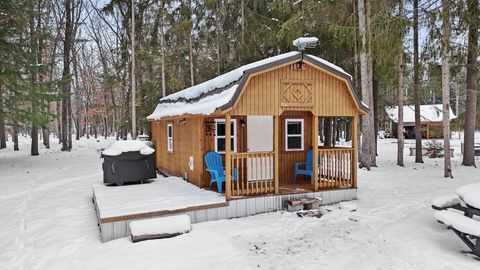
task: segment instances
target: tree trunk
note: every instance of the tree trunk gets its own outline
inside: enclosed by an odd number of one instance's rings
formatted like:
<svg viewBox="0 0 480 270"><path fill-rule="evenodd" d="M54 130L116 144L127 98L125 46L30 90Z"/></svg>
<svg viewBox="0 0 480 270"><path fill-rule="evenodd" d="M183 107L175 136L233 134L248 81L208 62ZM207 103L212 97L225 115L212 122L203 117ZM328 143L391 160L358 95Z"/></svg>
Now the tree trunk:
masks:
<svg viewBox="0 0 480 270"><path fill-rule="evenodd" d="M370 145L370 157L371 159L370 166L376 167L376 142L377 138L376 127L376 123L375 119L377 114L376 107L374 92L373 68L374 68L373 62L372 49L372 39L371 8L371 4L370 0L365 0L366 18L367 44L367 70L368 80L367 78L368 86L369 98L367 103L370 109L368 113L369 119L369 126L368 131L369 136L367 138L368 142Z"/></svg>
<svg viewBox="0 0 480 270"><path fill-rule="evenodd" d="M56 114L57 112L56 119L56 123L58 142L60 144L62 144L62 137L63 139L62 130L63 126L62 122L63 118L62 115L62 110L63 106L60 104L62 103L60 100L56 102ZM62 94L63 92L63 90L59 90L60 93L58 94Z"/></svg>
<svg viewBox="0 0 480 270"><path fill-rule="evenodd" d="M65 0L65 38L64 43L63 62L63 66L62 79L66 82L62 89L63 98L62 99L62 140L62 146L61 151L70 151L70 144L68 136L70 135L69 131L70 119L69 112L70 114L69 104L71 84L70 79L70 52L72 44L73 25L72 24L72 4L71 0Z"/></svg>
<svg viewBox="0 0 480 270"><path fill-rule="evenodd" d="M18 127L15 123L13 126L13 139L14 147L14 151L19 151L18 136Z"/></svg>
<svg viewBox="0 0 480 270"><path fill-rule="evenodd" d="M5 125L5 119L3 107L3 88L1 84L0 87L0 149L6 148L6 144Z"/></svg>
<svg viewBox="0 0 480 270"><path fill-rule="evenodd" d="M189 56L190 74L191 86L193 86L195 85L194 78L194 71L193 52L193 16L191 16L191 27L189 35ZM192 7L191 0L188 1L189 7L189 9L192 10Z"/></svg>
<svg viewBox="0 0 480 270"><path fill-rule="evenodd" d="M359 28L360 35L361 39L360 62L361 83L362 95L362 100L370 106L371 96L370 96L368 79L369 75L368 69L367 48L367 41L366 18L365 5L364 0L358 0L358 6ZM371 137L370 139L371 134L370 130L371 126L370 119L370 112L372 111L372 107L370 107L369 114L362 117L361 131L362 135L361 139L360 160L361 167L365 167L370 171L371 160L372 162L371 155Z"/></svg>
<svg viewBox="0 0 480 270"><path fill-rule="evenodd" d="M320 118L319 125L319 129L318 134L319 132L320 142L323 143L324 143L324 136L323 132L324 128L324 119Z"/></svg>
<svg viewBox="0 0 480 270"><path fill-rule="evenodd" d="M333 146L332 145L332 119L329 117L325 118L324 119L324 146L329 147Z"/></svg>
<svg viewBox="0 0 480 270"><path fill-rule="evenodd" d="M419 59L418 28L419 30L418 21L418 0L413 1L414 6L413 13L413 32L414 54L414 67L413 65L414 73L414 99L415 121L415 163L423 163L422 150L422 135L420 113L420 108L419 85Z"/></svg>
<svg viewBox="0 0 480 270"><path fill-rule="evenodd" d="M399 61L398 68L398 84L397 99L398 113L397 136L397 166L404 166L403 149L404 151L404 134L403 129L404 131L403 120L403 114L404 82L404 67L403 56L404 52L403 47L403 32L402 30L398 51L398 57ZM400 20L404 20L404 4L403 0L399 0L399 16Z"/></svg>
<svg viewBox="0 0 480 270"><path fill-rule="evenodd" d="M351 120L350 120L346 122L345 127L345 141L348 142L352 140L352 124Z"/></svg>
<svg viewBox="0 0 480 270"><path fill-rule="evenodd" d="M165 40L164 27L165 23L164 18L164 1L162 0L161 2L161 6L160 8L162 13L161 16L160 23L161 21L160 32L160 37L161 57L161 77L162 93L162 97L166 97L166 90L165 69Z"/></svg>
<svg viewBox="0 0 480 270"><path fill-rule="evenodd" d="M31 156L35 156L39 155L38 148L38 127L36 123L36 119L31 119L32 124L31 135ZM33 12L30 23L30 44L31 48L30 48L32 55L36 54L40 53L37 46L37 34L35 30L35 20ZM31 71L31 79L30 77L32 89L31 110L32 116L35 116L37 113L37 98L35 94L37 89L35 84L37 81L37 71ZM35 63L38 64L37 61L38 60L37 55L35 55ZM35 9L32 5L32 11Z"/></svg>
<svg viewBox="0 0 480 270"><path fill-rule="evenodd" d="M442 13L443 17L442 30L442 80L443 114L443 126L444 148L444 177L448 177L453 178L452 173L451 165L450 146L450 117L449 113L450 111L450 65L450 29L450 0L442 0Z"/></svg>
<svg viewBox="0 0 480 270"><path fill-rule="evenodd" d="M43 143L46 148L49 149L50 147L49 137L50 133L47 126L45 125L46 126L42 126L43 139Z"/></svg>
<svg viewBox="0 0 480 270"><path fill-rule="evenodd" d="M132 92L131 101L131 135L133 140L135 140L137 135L136 119L136 87L135 68L136 64L135 55L135 9L134 0L132 0L131 13L132 22L131 26L132 30L131 35L131 71L131 88Z"/></svg>
<svg viewBox="0 0 480 270"><path fill-rule="evenodd" d="M474 154L475 138L477 93L477 86L478 66L477 62L478 54L478 37L479 18L480 14L479 13L478 0L467 0L468 8L468 41L467 64L467 80L466 107L464 129L464 143L463 160L462 165L467 166L475 166L475 158Z"/></svg>

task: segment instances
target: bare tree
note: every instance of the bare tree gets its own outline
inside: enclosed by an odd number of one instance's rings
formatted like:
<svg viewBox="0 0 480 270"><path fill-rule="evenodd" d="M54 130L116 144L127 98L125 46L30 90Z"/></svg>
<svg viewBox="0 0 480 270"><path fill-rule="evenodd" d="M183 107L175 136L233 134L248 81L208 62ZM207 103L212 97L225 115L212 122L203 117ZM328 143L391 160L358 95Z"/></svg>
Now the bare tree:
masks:
<svg viewBox="0 0 480 270"><path fill-rule="evenodd" d="M5 127L5 120L3 106L3 89L1 84L0 86L0 149L5 148L6 148L6 144Z"/></svg>
<svg viewBox="0 0 480 270"><path fill-rule="evenodd" d="M442 17L443 21L442 26L442 86L443 108L443 125L444 149L444 177L448 177L453 178L452 173L451 165L450 146L450 62L450 18L450 0L442 0Z"/></svg>
<svg viewBox="0 0 480 270"><path fill-rule="evenodd" d="M73 32L72 13L73 5L72 0L65 0L65 37L64 41L63 62L63 68L62 77L65 84L62 89L62 96L63 94L62 103L62 146L61 151L71 151L71 145L68 136L72 137L69 131L70 116L71 108L69 108L70 102L69 103L70 97L71 86L70 77L70 51L72 46L73 38Z"/></svg>
<svg viewBox="0 0 480 270"><path fill-rule="evenodd" d="M478 66L476 62L478 55L478 29L480 21L479 6L478 0L467 0L468 12L467 18L468 22L468 41L467 64L467 82L466 107L464 129L464 143L463 160L462 164L466 166L475 166L474 146L475 144L475 131L477 107L477 82Z"/></svg>
<svg viewBox="0 0 480 270"><path fill-rule="evenodd" d="M421 122L420 118L421 114L420 109L419 84L419 54L418 33L419 29L418 14L419 10L418 5L418 0L413 0L413 32L414 54L414 67L413 65L414 72L414 100L415 122L415 163L423 163L422 152L422 137Z"/></svg>
<svg viewBox="0 0 480 270"><path fill-rule="evenodd" d="M358 0L359 33L361 38L360 61L360 66L362 97L363 101L370 106L369 114L362 117L361 131L362 131L360 158L360 165L370 170L371 163L372 147L371 141L375 138L372 138L371 129L372 126L370 114L373 114L371 104L372 104L371 99L372 98L369 80L368 62L367 47L367 38L366 13L364 0Z"/></svg>
<svg viewBox="0 0 480 270"><path fill-rule="evenodd" d="M403 152L404 148L403 116L404 82L404 65L403 56L404 52L403 47L403 37L404 33L402 32L399 44L398 53L399 64L398 65L398 85L397 98L398 114L397 137L397 165L404 166ZM404 19L404 0L399 0L399 16L400 20Z"/></svg>

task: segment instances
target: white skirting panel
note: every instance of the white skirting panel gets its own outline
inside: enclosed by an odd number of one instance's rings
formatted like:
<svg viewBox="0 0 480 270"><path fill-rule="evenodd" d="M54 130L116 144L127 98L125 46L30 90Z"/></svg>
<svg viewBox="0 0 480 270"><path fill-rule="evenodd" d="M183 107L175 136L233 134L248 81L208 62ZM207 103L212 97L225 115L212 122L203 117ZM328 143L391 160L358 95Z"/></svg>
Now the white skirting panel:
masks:
<svg viewBox="0 0 480 270"><path fill-rule="evenodd" d="M357 189L344 189L342 190L336 190L297 194L285 195L276 195L248 198L249 197L229 201L229 205L224 207L215 208L193 211L183 213L190 216L192 223L197 223L224 219L244 217L252 215L286 209L288 200L292 200L306 198L322 198L322 205L326 205L356 199ZM104 223L99 223L101 238L102 242L106 242L112 240L128 236L130 235L130 230L128 225L131 220Z"/></svg>

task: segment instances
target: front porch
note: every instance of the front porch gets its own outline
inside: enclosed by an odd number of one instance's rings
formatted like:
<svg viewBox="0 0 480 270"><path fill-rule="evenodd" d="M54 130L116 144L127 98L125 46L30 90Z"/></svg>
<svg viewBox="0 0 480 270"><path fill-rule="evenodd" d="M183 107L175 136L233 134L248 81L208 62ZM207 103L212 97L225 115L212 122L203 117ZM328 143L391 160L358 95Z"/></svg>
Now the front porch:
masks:
<svg viewBox="0 0 480 270"><path fill-rule="evenodd" d="M351 139L348 145L337 146L325 145L321 139L325 129L323 125L319 129L319 124L325 117L314 116L309 112L284 112L281 116L271 116L272 124L263 125L252 124L251 118L225 114L224 123L232 122L232 125L225 125L224 130L225 145L224 159L225 163L226 189L225 194L227 200L250 196L270 194L276 195L315 192L322 190L347 189L353 189L357 187L357 150L356 142L358 117L344 117L349 123ZM312 151L312 159L320 162L311 162L310 171L319 173L312 173L313 179L309 176L296 175L294 171L295 163L306 163L308 151ZM257 144L249 142L258 140L267 141L257 149L271 149L271 151L255 151L252 146ZM236 121L231 119L241 119L242 125L237 127ZM238 140L243 142L243 145L234 145ZM269 133L270 128L271 139L270 146L268 141ZM234 170L236 174L236 179L232 179ZM261 129L255 133L250 129ZM335 117L328 117L328 119L335 119ZM267 133L267 137L261 135Z"/></svg>

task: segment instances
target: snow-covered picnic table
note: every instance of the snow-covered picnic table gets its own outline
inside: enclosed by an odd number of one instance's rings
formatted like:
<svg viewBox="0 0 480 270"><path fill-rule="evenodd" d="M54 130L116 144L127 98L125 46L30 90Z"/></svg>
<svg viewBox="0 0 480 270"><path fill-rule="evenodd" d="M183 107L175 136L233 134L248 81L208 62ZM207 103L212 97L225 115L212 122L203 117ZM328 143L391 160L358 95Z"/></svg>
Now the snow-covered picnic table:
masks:
<svg viewBox="0 0 480 270"><path fill-rule="evenodd" d="M476 256L480 257L480 221L474 218L474 216L480 216L480 183L476 183L460 187L456 191L457 194L453 194L439 197L432 200L432 206L434 209L439 211L434 214L437 221L448 226L471 250ZM460 213L448 210L449 209L453 209L460 210Z"/></svg>
<svg viewBox="0 0 480 270"><path fill-rule="evenodd" d="M457 194L460 198L464 202L471 208L475 208L480 211L480 183L476 183L474 184L466 185L461 187L456 190Z"/></svg>

